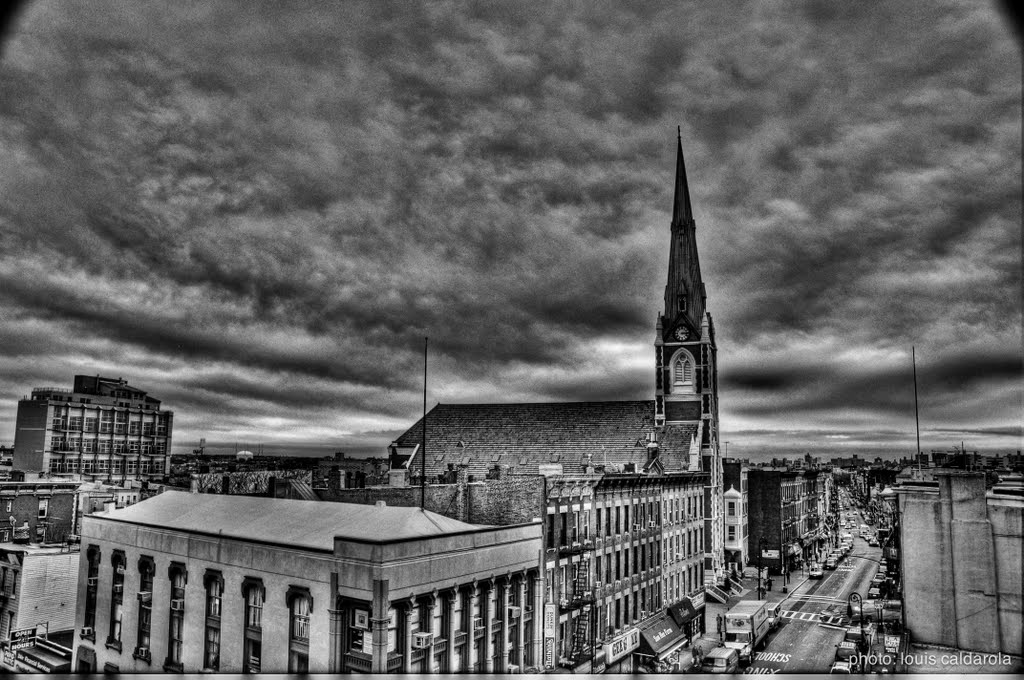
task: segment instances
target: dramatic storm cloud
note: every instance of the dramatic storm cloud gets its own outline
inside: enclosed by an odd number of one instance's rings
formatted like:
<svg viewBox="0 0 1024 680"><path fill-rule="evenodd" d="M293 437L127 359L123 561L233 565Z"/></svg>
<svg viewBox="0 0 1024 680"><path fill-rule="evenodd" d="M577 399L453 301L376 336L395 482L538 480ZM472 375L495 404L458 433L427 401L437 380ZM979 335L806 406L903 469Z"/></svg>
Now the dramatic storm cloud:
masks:
<svg viewBox="0 0 1024 680"><path fill-rule="evenodd" d="M430 403L653 398L653 327L665 284L676 126L681 127L709 304L719 338L722 433L733 454L866 452L910 454L915 436L910 348L916 346L924 449L966 441L976 449L1006 451L1021 448L1021 62L1016 38L995 5L953 2L526 3L119 2L52 0L27 4L5 37L0 65L0 442L13 440L16 402L36 385L70 386L74 373L122 376L175 410L175 450L191 449L199 438L304 452L377 451L417 417L421 403L423 338L430 336Z"/></svg>

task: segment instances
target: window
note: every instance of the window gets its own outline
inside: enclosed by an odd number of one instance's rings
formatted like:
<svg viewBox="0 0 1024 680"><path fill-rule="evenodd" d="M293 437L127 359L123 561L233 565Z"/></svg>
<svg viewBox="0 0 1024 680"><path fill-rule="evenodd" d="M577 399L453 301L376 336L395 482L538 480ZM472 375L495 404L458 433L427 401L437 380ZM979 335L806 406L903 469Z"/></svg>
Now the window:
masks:
<svg viewBox="0 0 1024 680"><path fill-rule="evenodd" d="M126 560L124 553L118 550L112 554L111 561L113 573L111 591L111 603L107 644L121 650L121 628L123 612L123 597Z"/></svg>
<svg viewBox="0 0 1024 680"><path fill-rule="evenodd" d="M84 623L84 627L92 629L95 625L97 596L101 553L97 546L90 546L86 552L88 565Z"/></svg>
<svg viewBox="0 0 1024 680"><path fill-rule="evenodd" d="M736 516L736 505L734 501L729 501L727 505L728 510L727 512L728 516L732 517Z"/></svg>
<svg viewBox="0 0 1024 680"><path fill-rule="evenodd" d="M736 527L731 525L728 528L728 540L733 542L736 538Z"/></svg>
<svg viewBox="0 0 1024 680"><path fill-rule="evenodd" d="M13 508L13 501L11 500L7 500L6 505L6 511L7 513L11 513Z"/></svg>
<svg viewBox="0 0 1024 680"><path fill-rule="evenodd" d="M244 602L243 662L242 667L244 673L259 673L261 669L262 643L262 614L265 592L262 581L251 577L244 577L242 587Z"/></svg>
<svg viewBox="0 0 1024 680"><path fill-rule="evenodd" d="M690 388L685 391L693 391L694 384L693 379L693 359L686 350L682 350L677 353L673 362L673 385L677 387L681 387Z"/></svg>
<svg viewBox="0 0 1024 680"><path fill-rule="evenodd" d="M139 572L139 591L137 596L139 605L139 610L137 628L137 646L134 653L134 658L150 661L152 609L152 600L155 566L152 558L144 556L139 560L138 568Z"/></svg>
<svg viewBox="0 0 1024 680"><path fill-rule="evenodd" d="M167 658L164 665L166 670L181 670L182 666L183 625L184 617L186 573L183 564L172 562L167 574L171 583L170 594L170 604L167 651Z"/></svg>
<svg viewBox="0 0 1024 680"><path fill-rule="evenodd" d="M219 571L208 570L205 579L206 607L206 624L204 640L204 668L213 671L219 671L220 633L221 612L223 593L223 578Z"/></svg>
<svg viewBox="0 0 1024 680"><path fill-rule="evenodd" d="M292 586L288 589L287 601L290 616L289 635L289 658L288 673L304 673L308 671L308 654L310 623L310 616L312 609L312 599L307 588Z"/></svg>

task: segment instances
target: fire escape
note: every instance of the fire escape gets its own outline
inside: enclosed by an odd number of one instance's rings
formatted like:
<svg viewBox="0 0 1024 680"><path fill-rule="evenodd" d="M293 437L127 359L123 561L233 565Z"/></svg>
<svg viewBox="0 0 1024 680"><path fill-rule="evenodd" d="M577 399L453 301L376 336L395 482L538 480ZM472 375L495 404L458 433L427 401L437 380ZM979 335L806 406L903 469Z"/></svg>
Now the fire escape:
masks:
<svg viewBox="0 0 1024 680"><path fill-rule="evenodd" d="M573 564L573 577L571 591L562 595L560 609L567 612L577 612L572 620L572 634L568 660L572 667L593 657L593 642L592 621L595 598L594 587L591 582L590 569L594 547L594 542L588 538L581 542L575 541L560 547L559 555L569 557L580 554L581 559Z"/></svg>

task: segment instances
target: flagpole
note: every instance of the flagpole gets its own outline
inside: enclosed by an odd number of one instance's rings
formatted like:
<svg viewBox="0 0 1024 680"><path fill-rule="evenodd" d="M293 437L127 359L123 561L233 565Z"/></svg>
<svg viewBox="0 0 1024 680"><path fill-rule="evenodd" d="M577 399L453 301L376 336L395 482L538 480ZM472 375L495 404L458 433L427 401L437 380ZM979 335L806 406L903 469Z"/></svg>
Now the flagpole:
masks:
<svg viewBox="0 0 1024 680"><path fill-rule="evenodd" d="M912 361L914 386L915 408L915 422L917 442L917 450L915 455L918 465L919 479L921 475L921 462L920 457L921 453L920 446L919 413L918 400L918 393L916 373L916 356L914 346L912 346Z"/></svg>
<svg viewBox="0 0 1024 680"><path fill-rule="evenodd" d="M428 338L424 337L424 368L423 391L422 441L421 442L421 510L425 510L426 467L425 463L426 457L427 424L426 419L427 395L427 360Z"/></svg>

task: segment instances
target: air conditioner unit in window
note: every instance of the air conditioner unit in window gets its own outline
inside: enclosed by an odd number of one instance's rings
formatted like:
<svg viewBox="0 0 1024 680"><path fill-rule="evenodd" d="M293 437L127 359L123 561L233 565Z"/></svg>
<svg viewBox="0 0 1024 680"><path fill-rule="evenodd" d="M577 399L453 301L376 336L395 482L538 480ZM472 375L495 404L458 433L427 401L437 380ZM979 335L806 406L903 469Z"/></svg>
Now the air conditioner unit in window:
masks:
<svg viewBox="0 0 1024 680"><path fill-rule="evenodd" d="M89 637L94 635L94 628L86 626L82 628L80 632L80 637Z"/></svg>
<svg viewBox="0 0 1024 680"><path fill-rule="evenodd" d="M145 604L150 603L152 599L152 595L151 591L140 591L138 594L138 599L140 603Z"/></svg>
<svg viewBox="0 0 1024 680"><path fill-rule="evenodd" d="M149 661L151 658L151 653L149 647L137 647L134 652L134 656L140 659Z"/></svg>
<svg viewBox="0 0 1024 680"><path fill-rule="evenodd" d="M518 665L510 664L507 668L507 673L510 674L516 674L520 673L520 668Z"/></svg>
<svg viewBox="0 0 1024 680"><path fill-rule="evenodd" d="M413 649L423 649L429 647L433 641L433 633L419 632L413 634Z"/></svg>
<svg viewBox="0 0 1024 680"><path fill-rule="evenodd" d="M473 622L473 630L481 630L485 627L484 625L484 621L482 617L474 617Z"/></svg>
<svg viewBox="0 0 1024 680"><path fill-rule="evenodd" d="M176 611L184 611L184 599L172 599L170 605L171 610Z"/></svg>
<svg viewBox="0 0 1024 680"><path fill-rule="evenodd" d="M508 609L508 617L511 619L516 619L520 617L521 613L521 608L518 606L510 606Z"/></svg>
<svg viewBox="0 0 1024 680"><path fill-rule="evenodd" d="M652 529L656 528L657 526L657 522L655 521L650 521L649 523L649 527Z"/></svg>
<svg viewBox="0 0 1024 680"><path fill-rule="evenodd" d="M98 577L89 577L87 580L87 586L90 587L94 587L98 585Z"/></svg>
<svg viewBox="0 0 1024 680"><path fill-rule="evenodd" d="M636 532L640 532L641 530L641 525L639 524L634 524L633 527L633 531Z"/></svg>
<svg viewBox="0 0 1024 680"><path fill-rule="evenodd" d="M594 584L594 588L598 590L599 590L603 587L603 583L600 581L596 581Z"/></svg>
<svg viewBox="0 0 1024 680"><path fill-rule="evenodd" d="M648 614L648 612L644 610L640 610L639 615L639 617L641 620L646 618Z"/></svg>

